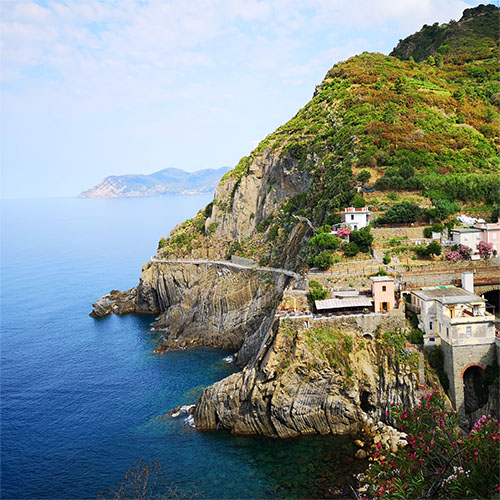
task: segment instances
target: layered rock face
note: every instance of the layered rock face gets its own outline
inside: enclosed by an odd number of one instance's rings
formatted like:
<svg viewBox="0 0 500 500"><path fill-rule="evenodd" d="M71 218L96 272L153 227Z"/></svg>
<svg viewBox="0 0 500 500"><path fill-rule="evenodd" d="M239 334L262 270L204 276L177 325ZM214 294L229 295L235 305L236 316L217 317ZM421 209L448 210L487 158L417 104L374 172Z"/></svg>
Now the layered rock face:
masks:
<svg viewBox="0 0 500 500"><path fill-rule="evenodd" d="M298 161L291 158L283 157L266 149L249 162L247 173L242 178L232 177L223 180L216 189L214 208L211 216L206 222L206 227L215 222L217 226L215 237L241 240L246 238L255 237L257 225L268 217L276 213L281 204L290 197L307 191L312 180L312 175L307 171L299 169Z"/></svg>
<svg viewBox="0 0 500 500"><path fill-rule="evenodd" d="M285 287L289 282L290 278L278 272L240 269L213 263L155 263L145 265L138 286L126 292L114 291L96 302L92 313L93 317L104 316L110 313L122 314L133 312L159 314L153 326L158 330L164 330L163 337L156 352L192 345L203 345L235 350L242 349L237 362L245 365L258 350L261 339L268 331Z"/></svg>
<svg viewBox="0 0 500 500"><path fill-rule="evenodd" d="M236 434L259 434L272 437L286 438L309 434L347 434L359 431L368 418L374 420L383 419L390 405L400 403L409 406L417 402L417 373L404 363L396 364L391 353L386 351L374 340L365 338L353 319L345 318L338 343L327 346L321 338L317 328L307 328L297 320L280 327L277 323L263 343L255 360L244 369L205 389L194 413L196 427L201 430L227 429ZM325 329L335 328L334 323L330 323ZM347 348L352 341L351 351ZM352 339L347 342L346 335Z"/></svg>

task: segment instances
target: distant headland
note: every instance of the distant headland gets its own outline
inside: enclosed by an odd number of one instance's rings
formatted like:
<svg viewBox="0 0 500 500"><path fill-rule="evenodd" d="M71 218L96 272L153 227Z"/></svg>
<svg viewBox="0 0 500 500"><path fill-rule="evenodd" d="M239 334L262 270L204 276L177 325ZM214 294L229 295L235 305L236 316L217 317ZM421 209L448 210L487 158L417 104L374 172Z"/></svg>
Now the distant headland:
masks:
<svg viewBox="0 0 500 500"><path fill-rule="evenodd" d="M201 194L213 192L219 181L225 173L229 171L229 167L222 167L218 169L206 169L190 172L175 168L167 168L148 175L136 174L109 176L93 187L79 194L78 198L111 198L156 196L180 194Z"/></svg>

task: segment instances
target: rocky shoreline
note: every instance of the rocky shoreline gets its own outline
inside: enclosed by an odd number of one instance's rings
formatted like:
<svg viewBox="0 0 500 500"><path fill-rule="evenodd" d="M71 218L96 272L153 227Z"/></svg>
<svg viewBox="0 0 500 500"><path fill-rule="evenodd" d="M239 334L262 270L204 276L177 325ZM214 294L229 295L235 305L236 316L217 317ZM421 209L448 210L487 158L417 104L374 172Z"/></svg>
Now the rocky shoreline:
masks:
<svg viewBox="0 0 500 500"><path fill-rule="evenodd" d="M376 331L369 339L353 318L344 318L339 322L325 320L311 325L302 319L278 321L275 314L285 289L292 279L283 275L246 269L234 269L212 264L180 264L148 263L143 269L138 286L126 292L114 291L95 302L92 316L99 317L110 313L123 314L132 312L157 314L153 327L163 333L155 352L163 352L168 349L201 345L235 350L235 363L243 369L206 388L194 410L194 420L199 430L225 429L235 434L253 434L279 438L287 438L313 434L358 434L369 418L375 422L385 419L385 413L392 404L413 405L418 399L418 378L415 370L394 360L394 353L384 348L375 340ZM329 331L327 337L338 344L329 345L324 332ZM383 328L390 329L389 321Z"/></svg>

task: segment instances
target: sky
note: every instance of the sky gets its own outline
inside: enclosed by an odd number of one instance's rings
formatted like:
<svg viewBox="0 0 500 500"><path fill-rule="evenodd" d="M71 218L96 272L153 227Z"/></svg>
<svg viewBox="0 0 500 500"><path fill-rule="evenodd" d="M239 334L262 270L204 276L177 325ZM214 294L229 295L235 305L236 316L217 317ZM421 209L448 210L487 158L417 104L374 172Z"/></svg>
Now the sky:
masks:
<svg viewBox="0 0 500 500"><path fill-rule="evenodd" d="M364 51L388 53L399 41L427 24L459 19L463 10L479 2L465 0L39 0L0 0L0 126L1 198L60 197L74 196L110 175L153 172L170 166L190 171L206 168L232 167L262 139L297 113L308 101L328 70L336 63Z"/></svg>

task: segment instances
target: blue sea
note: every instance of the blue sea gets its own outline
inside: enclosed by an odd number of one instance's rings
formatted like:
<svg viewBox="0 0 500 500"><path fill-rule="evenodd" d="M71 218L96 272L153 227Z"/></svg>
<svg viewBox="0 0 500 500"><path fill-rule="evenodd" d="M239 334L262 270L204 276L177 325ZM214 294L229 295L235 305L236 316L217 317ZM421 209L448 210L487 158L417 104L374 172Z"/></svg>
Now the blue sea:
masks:
<svg viewBox="0 0 500 500"><path fill-rule="evenodd" d="M332 496L332 486L353 474L354 466L351 440L332 437L314 437L280 442L264 438L232 436L225 432L199 433L184 418L165 418L165 414L178 405L195 402L204 387L231 374L235 369L223 359L232 352L204 348L154 355L155 334L150 331L153 316L137 315L92 319L88 315L95 300L112 289L129 289L137 284L142 265L155 253L159 238L211 201L210 195L100 200L78 199L3 200L1 206L1 499L72 499L95 498L99 491L108 494L138 462L159 464L161 479L167 484L175 484L181 496L195 491L200 498L304 498Z"/></svg>

